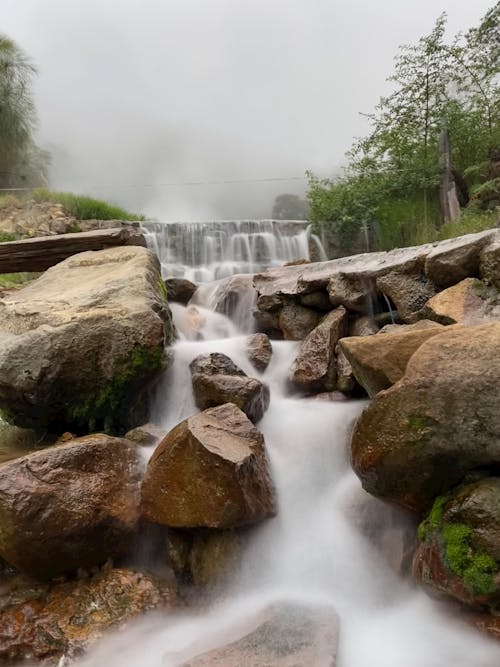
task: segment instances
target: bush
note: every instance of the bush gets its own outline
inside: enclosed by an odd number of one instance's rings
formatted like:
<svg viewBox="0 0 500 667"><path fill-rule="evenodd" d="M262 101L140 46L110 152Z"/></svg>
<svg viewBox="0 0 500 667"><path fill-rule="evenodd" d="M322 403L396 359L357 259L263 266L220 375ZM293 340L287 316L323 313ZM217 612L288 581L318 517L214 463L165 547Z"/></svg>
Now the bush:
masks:
<svg viewBox="0 0 500 667"><path fill-rule="evenodd" d="M145 216L129 212L118 206L109 203L103 200L99 200L83 195L76 195L72 193L56 192L43 188L35 189L31 194L31 198L38 202L56 202L60 203L68 214L80 220L96 219L99 220L114 220L141 221L145 220Z"/></svg>

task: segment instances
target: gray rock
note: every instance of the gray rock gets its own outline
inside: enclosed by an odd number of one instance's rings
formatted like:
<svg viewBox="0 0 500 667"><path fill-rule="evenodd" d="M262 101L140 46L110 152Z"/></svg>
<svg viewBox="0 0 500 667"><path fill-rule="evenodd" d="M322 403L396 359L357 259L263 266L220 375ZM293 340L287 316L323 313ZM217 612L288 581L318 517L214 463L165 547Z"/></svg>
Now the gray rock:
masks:
<svg viewBox="0 0 500 667"><path fill-rule="evenodd" d="M257 333L247 337L246 344L246 352L250 361L255 368L261 372L265 370L269 364L272 356L272 345L267 335L263 333Z"/></svg>

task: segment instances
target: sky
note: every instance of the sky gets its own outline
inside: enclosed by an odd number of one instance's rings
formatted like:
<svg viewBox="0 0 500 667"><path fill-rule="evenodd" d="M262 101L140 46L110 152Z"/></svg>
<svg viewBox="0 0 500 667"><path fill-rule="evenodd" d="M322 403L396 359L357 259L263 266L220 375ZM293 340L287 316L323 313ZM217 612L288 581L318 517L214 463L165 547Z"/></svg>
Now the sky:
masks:
<svg viewBox="0 0 500 667"><path fill-rule="evenodd" d="M477 24L494 0L352 0L343 3L338 0L0 0L0 29L29 54L39 71L33 90L39 118L38 143L52 152L51 187L104 198L162 220L196 220L270 217L274 196L286 191L304 195L306 169L326 177L338 172L354 137L368 133L367 119L360 112L371 113L380 96L386 93L398 45L415 42L430 31L439 13L447 11L449 35Z"/></svg>

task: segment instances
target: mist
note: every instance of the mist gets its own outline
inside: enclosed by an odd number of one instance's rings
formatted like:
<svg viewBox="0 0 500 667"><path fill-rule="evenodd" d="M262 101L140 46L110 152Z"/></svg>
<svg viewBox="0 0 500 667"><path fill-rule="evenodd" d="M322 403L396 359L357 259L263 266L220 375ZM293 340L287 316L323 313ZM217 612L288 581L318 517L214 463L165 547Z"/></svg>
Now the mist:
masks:
<svg viewBox="0 0 500 667"><path fill-rule="evenodd" d="M354 137L367 133L367 120L359 112L369 112L388 89L387 81L398 45L413 42L430 31L439 13L447 11L449 35L475 25L491 4L491 0L463 3L446 0L355 0L349 3L327 0L124 0L118 3L107 0L0 0L3 32L16 41L33 59L39 70L34 93L39 116L38 142L52 153L51 188L98 196L162 220L187 220L270 217L274 197L282 192L305 193L307 168L327 177L337 172Z"/></svg>

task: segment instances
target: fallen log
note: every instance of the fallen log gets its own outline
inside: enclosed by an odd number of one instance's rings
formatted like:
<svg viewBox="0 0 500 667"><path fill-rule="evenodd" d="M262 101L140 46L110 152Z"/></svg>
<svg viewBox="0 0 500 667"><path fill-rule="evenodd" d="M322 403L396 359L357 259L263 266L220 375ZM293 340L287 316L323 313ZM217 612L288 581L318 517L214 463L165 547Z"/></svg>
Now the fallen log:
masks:
<svg viewBox="0 0 500 667"><path fill-rule="evenodd" d="M35 272L41 272L67 258L78 253L91 250L100 250L116 246L131 245L146 246L145 238L139 229L132 227L121 227L123 228L103 229L76 233L39 237L8 242L0 243L0 273Z"/></svg>

